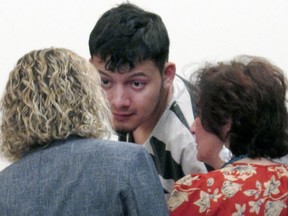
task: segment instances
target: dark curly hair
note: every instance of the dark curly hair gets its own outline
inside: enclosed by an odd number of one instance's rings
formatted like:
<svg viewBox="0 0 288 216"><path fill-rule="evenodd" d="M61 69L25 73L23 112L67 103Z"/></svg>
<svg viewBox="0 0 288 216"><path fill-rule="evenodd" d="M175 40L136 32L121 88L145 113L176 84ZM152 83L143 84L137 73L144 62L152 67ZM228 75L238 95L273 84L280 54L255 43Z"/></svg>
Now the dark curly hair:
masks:
<svg viewBox="0 0 288 216"><path fill-rule="evenodd" d="M265 59L260 57L245 56L241 56L228 63L220 62L215 65L209 64L199 70L190 77L190 81L195 84L197 97L197 105L198 113L204 128L208 131L213 133L224 141L228 139L229 147L233 155L247 154L251 158L263 157L270 158L277 158L288 154L287 113L286 101L287 81L282 70ZM222 127L228 122L232 122L231 129L226 137L222 132Z"/></svg>

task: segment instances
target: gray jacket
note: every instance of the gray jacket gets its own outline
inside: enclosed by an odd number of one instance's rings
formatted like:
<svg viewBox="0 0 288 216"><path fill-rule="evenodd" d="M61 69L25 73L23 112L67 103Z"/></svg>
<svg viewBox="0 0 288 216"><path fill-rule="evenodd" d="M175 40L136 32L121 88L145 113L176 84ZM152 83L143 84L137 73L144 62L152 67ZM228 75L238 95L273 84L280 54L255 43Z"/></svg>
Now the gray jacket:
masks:
<svg viewBox="0 0 288 216"><path fill-rule="evenodd" d="M94 215L108 216L113 215L137 215L154 216L168 215L167 209L162 187L154 165L149 155L143 147L133 144L121 142L74 137L69 139L55 142L50 145L46 148L36 150L0 172L0 216L12 216L17 215L26 216L40 216L53 215L62 216L69 215L74 216L81 215L85 216Z"/></svg>

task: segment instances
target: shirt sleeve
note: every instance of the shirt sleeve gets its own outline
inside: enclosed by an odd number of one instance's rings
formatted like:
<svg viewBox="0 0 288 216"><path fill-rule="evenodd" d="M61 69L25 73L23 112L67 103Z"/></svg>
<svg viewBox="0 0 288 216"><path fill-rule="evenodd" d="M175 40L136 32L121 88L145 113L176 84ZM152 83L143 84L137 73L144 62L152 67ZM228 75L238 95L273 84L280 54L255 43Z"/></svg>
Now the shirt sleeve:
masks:
<svg viewBox="0 0 288 216"><path fill-rule="evenodd" d="M206 213L205 209L208 207L210 198L208 193L206 193L207 189L207 184L209 184L209 178L207 181L206 176L200 174L198 175L188 175L179 180L175 184L174 189L171 194L169 201L168 199L168 204L171 216L183 216L191 214L192 211L198 214L196 215L201 215L201 213L205 214Z"/></svg>

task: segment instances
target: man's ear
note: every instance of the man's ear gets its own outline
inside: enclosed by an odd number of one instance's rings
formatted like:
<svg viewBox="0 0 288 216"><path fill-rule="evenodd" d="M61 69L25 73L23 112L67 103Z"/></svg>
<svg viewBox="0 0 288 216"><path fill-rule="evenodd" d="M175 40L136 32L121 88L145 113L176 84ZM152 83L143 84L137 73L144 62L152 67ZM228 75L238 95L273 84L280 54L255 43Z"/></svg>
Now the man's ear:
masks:
<svg viewBox="0 0 288 216"><path fill-rule="evenodd" d="M163 71L163 75L164 87L168 88L172 85L176 72L176 67L174 63L168 62L166 62Z"/></svg>

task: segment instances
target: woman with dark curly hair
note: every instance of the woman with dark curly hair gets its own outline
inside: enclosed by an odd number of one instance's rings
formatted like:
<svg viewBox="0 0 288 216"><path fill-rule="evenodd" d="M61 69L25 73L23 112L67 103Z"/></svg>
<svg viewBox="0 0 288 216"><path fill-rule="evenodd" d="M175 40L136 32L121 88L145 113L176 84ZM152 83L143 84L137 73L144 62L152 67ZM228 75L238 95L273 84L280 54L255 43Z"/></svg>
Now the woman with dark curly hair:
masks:
<svg viewBox="0 0 288 216"><path fill-rule="evenodd" d="M94 67L86 60L69 50L58 48L49 48L29 52L20 59L11 73L1 103L1 151L4 156L14 162L0 173L0 216L21 215L123 215L169 215L160 181L151 157L145 149L140 146L128 143L104 140L113 133L111 126L111 113L104 92L101 87L99 75Z"/></svg>
<svg viewBox="0 0 288 216"><path fill-rule="evenodd" d="M221 62L215 65L208 64L192 76L191 81L195 84L197 91L197 101L198 115L191 127L191 131L195 136L198 149L198 159L212 165L216 163L222 164L222 168L205 174L188 175L177 182L168 203L172 216L201 215L288 215L288 166L274 161L288 153L288 132L287 128L288 118L286 103L287 81L281 69L260 57L242 56L228 63ZM223 165L219 158L218 153L224 144L232 153L232 159Z"/></svg>

